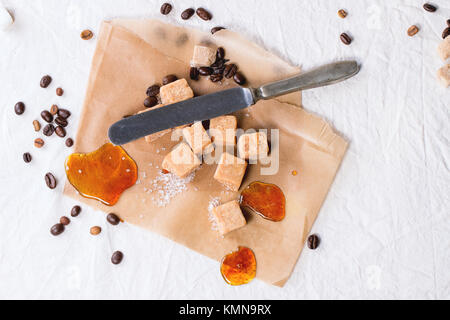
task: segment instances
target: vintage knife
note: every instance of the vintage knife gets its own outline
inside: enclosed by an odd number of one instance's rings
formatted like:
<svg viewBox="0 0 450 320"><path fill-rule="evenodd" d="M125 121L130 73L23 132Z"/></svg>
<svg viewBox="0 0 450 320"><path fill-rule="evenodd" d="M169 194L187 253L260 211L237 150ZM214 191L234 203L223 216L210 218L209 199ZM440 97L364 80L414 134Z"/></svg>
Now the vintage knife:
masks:
<svg viewBox="0 0 450 320"><path fill-rule="evenodd" d="M345 80L359 73L359 67L356 61L343 61L322 66L309 72L287 79L264 85L258 88L234 88L198 97L152 110L123 119L113 124L109 129L108 135L112 144L121 145L162 130L209 119L234 112L254 104L260 99L269 99L296 91L314 88L333 84Z"/></svg>

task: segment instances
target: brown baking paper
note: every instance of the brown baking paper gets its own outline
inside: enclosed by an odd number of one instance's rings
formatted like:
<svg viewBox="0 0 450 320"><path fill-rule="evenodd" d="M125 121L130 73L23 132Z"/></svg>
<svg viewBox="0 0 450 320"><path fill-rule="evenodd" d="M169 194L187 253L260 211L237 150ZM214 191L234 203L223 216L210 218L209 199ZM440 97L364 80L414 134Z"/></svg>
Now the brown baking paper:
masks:
<svg viewBox="0 0 450 320"><path fill-rule="evenodd" d="M146 143L143 138L123 146L139 167L138 183L126 191L113 208L125 221L158 233L213 259L220 261L224 255L245 245L254 251L257 261L257 278L274 285L283 286L289 277L302 250L306 238L315 220L341 162L347 147L346 141L334 132L324 120L303 110L300 106L300 92L276 99L261 102L237 113L239 127L245 129L279 129L279 145L271 144L272 155L279 149L279 169L276 175L260 175L261 164L250 164L240 190L255 180L277 184L284 192L286 199L286 218L280 222L271 222L256 215L246 213L247 225L222 237L212 226L208 209L212 198L223 202L238 198L239 193L230 192L212 178L217 165L202 165L184 191L173 197L165 207L160 207L153 199L155 192L149 193L153 180L160 175L162 159L176 143L167 135L151 144ZM237 34L224 29L213 35L194 30L165 24L155 20L115 20L102 24L92 64L86 97L79 125L75 148L75 152L92 152L108 141L107 132L110 125L128 115L142 110L147 87L160 81L166 74L175 74L180 78L186 78L197 95L218 91L236 85L229 81L219 84L214 84L205 79L196 82L189 79L189 65L194 45L202 43L225 47L227 58L238 64L252 87L299 73L299 69L291 66ZM97 201L81 197L67 181L64 190L65 194L102 211L110 212L111 208ZM294 169L298 175L291 174Z"/></svg>

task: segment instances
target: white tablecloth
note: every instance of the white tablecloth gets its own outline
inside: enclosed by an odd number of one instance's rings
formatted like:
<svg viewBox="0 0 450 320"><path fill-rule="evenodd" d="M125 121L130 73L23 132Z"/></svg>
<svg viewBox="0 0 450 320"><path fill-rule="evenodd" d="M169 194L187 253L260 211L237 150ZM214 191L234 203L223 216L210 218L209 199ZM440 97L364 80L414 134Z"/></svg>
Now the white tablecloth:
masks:
<svg viewBox="0 0 450 320"><path fill-rule="evenodd" d="M430 14L421 8L423 1L365 1L255 0L174 1L174 12L164 18L158 13L162 1L76 0L3 0L4 5L14 13L16 22L7 32L0 32L0 222L0 298L205 298L209 299L376 298L450 298L450 178L449 125L450 90L440 86L435 79L436 70L443 65L435 51L447 20L450 16L450 1L434 0L440 10ZM59 137L48 138L43 149L33 148L33 140L39 135L33 131L32 121L38 118L41 110L55 103L72 111L67 134L75 136L96 39L84 41L79 38L80 31L87 28L97 31L101 20L114 17L154 17L207 30L216 25L223 25L246 36L306 70L338 59L355 58L363 64L359 76L337 85L308 91L303 94L303 107L328 119L350 142L350 147L313 230L322 237L321 246L315 251L305 249L290 279L284 288L273 287L257 280L248 285L237 287L226 286L220 275L218 263L159 236L125 223L115 227L106 224L104 214L84 206L80 216L73 219L65 232L57 238L50 235L49 228L63 215L68 215L75 202L62 196L64 177L63 161L70 151ZM209 8L215 16L212 22L205 22L195 18L184 23L179 17L180 12L189 6ZM53 171L60 182L53 191L45 186L44 173ZM115 266L108 262L113 250L122 250L126 257L121 265ZM54 79L48 90L39 88L40 77L49 73ZM342 45L338 35L345 30L355 39L350 46ZM16 116L12 108L17 101L24 101L27 108L22 116ZM407 37L406 30L412 24L417 24L421 30L415 37ZM97 237L89 235L89 227L101 225L104 231ZM336 13L341 7L349 11L347 19L340 19ZM33 155L31 164L23 163L22 154L27 151ZM57 85L66 91L61 98L55 95Z"/></svg>

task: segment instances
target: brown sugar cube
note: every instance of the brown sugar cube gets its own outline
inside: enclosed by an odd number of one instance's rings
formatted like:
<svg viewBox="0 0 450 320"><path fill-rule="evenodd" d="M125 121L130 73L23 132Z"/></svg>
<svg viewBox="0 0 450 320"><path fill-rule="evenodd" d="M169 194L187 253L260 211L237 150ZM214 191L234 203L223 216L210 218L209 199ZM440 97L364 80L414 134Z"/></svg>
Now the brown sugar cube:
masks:
<svg viewBox="0 0 450 320"><path fill-rule="evenodd" d="M447 64L438 70L437 75L438 78L441 84L445 87L449 87L450 85L450 64Z"/></svg>
<svg viewBox="0 0 450 320"><path fill-rule="evenodd" d="M224 185L229 189L233 191L238 191L245 173L247 165L246 161L242 159L236 157L228 153L222 153L220 160L214 175L214 179L215 179Z"/></svg>
<svg viewBox="0 0 450 320"><path fill-rule="evenodd" d="M247 159L256 159L259 157L266 157L268 153L269 148L268 147L267 135L263 132L256 132L254 133L244 134L239 138L238 145L238 154L240 158Z"/></svg>
<svg viewBox="0 0 450 320"><path fill-rule="evenodd" d="M211 140L208 134L204 128L201 122L195 122L192 126L184 128L182 131L183 136L195 154L210 153L214 150Z"/></svg>
<svg viewBox="0 0 450 320"><path fill-rule="evenodd" d="M161 87L160 90L160 94L161 100L163 104L171 104L189 99L194 97L194 94L192 90L185 79L180 79L170 83Z"/></svg>
<svg viewBox="0 0 450 320"><path fill-rule="evenodd" d="M439 44L438 49L438 53L442 60L445 61L450 58L450 36L448 36Z"/></svg>
<svg viewBox="0 0 450 320"><path fill-rule="evenodd" d="M213 140L216 145L229 145L234 146L236 143L236 139L237 121L236 117L231 115L221 116L210 120L210 127L209 131Z"/></svg>
<svg viewBox="0 0 450 320"><path fill-rule="evenodd" d="M173 129L168 129L158 132L145 136L145 140L147 143L151 143L155 141L165 135L173 131L171 130ZM160 104L150 109L146 109L139 112L136 114L139 114L165 106L164 104Z"/></svg>
<svg viewBox="0 0 450 320"><path fill-rule="evenodd" d="M192 151L188 145L184 143L180 143L168 154L164 157L162 164L162 168L172 173L181 178L185 178L191 173L198 167L200 166L201 162L197 157Z"/></svg>
<svg viewBox="0 0 450 320"><path fill-rule="evenodd" d="M208 66L208 67L215 62L216 56L216 50L212 48L209 47L196 45L194 48L193 57L191 61L191 66L196 67Z"/></svg>
<svg viewBox="0 0 450 320"><path fill-rule="evenodd" d="M237 200L235 200L216 207L212 209L212 213L218 226L219 232L223 235L240 228L246 225L246 221L243 215Z"/></svg>

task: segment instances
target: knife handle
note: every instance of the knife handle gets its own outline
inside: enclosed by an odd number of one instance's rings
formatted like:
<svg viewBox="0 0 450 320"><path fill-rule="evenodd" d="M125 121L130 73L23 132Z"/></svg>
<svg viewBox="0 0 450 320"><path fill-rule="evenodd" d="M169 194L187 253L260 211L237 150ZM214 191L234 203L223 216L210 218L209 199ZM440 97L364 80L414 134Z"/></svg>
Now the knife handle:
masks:
<svg viewBox="0 0 450 320"><path fill-rule="evenodd" d="M356 61L343 61L325 65L311 71L295 76L291 78L267 84L253 90L255 102L261 99L268 99L294 92L296 91L308 89L324 86L336 83L347 79L357 74L360 69Z"/></svg>

